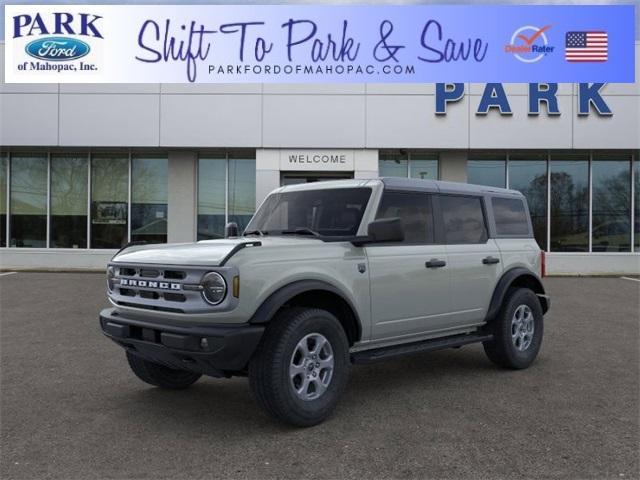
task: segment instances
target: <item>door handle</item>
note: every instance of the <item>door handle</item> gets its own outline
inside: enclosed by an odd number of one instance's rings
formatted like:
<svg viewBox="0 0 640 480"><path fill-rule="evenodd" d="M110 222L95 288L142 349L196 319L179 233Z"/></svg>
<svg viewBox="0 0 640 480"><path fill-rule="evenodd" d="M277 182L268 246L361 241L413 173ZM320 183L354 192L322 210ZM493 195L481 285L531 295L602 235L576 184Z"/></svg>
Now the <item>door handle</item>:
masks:
<svg viewBox="0 0 640 480"><path fill-rule="evenodd" d="M500 262L499 258L491 257L493 256L487 256L489 257L485 257L482 261L483 264L487 265L496 264Z"/></svg>
<svg viewBox="0 0 640 480"><path fill-rule="evenodd" d="M440 268L446 266L446 262L443 260L435 259L431 259L425 263L426 268Z"/></svg>

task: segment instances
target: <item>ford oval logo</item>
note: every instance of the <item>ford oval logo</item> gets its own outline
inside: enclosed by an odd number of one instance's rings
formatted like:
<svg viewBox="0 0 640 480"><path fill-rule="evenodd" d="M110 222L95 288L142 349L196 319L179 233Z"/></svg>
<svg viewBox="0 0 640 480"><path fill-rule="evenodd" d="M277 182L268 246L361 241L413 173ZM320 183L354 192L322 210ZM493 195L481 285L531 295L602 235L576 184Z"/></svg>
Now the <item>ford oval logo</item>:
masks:
<svg viewBox="0 0 640 480"><path fill-rule="evenodd" d="M88 44L82 41L73 38L57 37L46 37L30 42L25 48L26 53L33 57L41 60L54 61L68 61L77 59L85 56L90 52L90 48Z"/></svg>

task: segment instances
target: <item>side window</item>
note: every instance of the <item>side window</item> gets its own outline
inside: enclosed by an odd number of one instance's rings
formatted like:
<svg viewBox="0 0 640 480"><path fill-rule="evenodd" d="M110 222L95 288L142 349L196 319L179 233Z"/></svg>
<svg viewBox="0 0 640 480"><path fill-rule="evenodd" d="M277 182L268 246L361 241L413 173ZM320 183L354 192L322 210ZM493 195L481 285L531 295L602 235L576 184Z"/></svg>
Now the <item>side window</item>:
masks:
<svg viewBox="0 0 640 480"><path fill-rule="evenodd" d="M496 227L496 233L503 236L516 235L520 236L530 234L524 202L520 199L504 198L492 198L492 204Z"/></svg>
<svg viewBox="0 0 640 480"><path fill-rule="evenodd" d="M440 201L444 226L446 243L451 244L469 244L486 243L488 236L483 211L481 198L468 196L442 195Z"/></svg>
<svg viewBox="0 0 640 480"><path fill-rule="evenodd" d="M434 242L434 226L430 195L421 193L406 193L387 191L384 194L376 216L377 219L399 217L402 221L404 229L405 238L404 243L420 243L425 244Z"/></svg>

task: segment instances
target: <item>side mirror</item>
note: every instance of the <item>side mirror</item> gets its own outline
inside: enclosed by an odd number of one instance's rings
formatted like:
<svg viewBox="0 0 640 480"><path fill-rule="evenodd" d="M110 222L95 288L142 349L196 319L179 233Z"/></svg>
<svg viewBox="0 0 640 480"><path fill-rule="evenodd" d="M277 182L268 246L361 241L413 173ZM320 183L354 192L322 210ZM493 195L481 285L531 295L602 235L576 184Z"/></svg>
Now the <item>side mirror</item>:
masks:
<svg viewBox="0 0 640 480"><path fill-rule="evenodd" d="M401 219L397 217L393 218L388 218L376 220L368 224L368 240L366 243L398 242L404 241L404 231Z"/></svg>
<svg viewBox="0 0 640 480"><path fill-rule="evenodd" d="M239 231L237 223L233 222L230 222L226 224L225 229L225 238L236 237L238 237Z"/></svg>

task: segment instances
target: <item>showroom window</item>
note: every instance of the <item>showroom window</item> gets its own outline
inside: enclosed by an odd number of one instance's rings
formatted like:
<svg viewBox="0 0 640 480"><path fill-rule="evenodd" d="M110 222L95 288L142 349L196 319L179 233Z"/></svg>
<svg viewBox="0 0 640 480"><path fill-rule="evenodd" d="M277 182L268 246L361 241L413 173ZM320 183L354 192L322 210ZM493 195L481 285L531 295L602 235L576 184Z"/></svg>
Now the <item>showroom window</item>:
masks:
<svg viewBox="0 0 640 480"><path fill-rule="evenodd" d="M117 249L132 241L148 243L161 243L167 241L168 162L166 155L140 156L123 151L90 153L86 152L62 152L24 153L19 151L0 156L0 246L24 248Z"/></svg>
<svg viewBox="0 0 640 480"><path fill-rule="evenodd" d="M589 163L587 155L571 153L551 154L550 169L550 248L551 252L585 252L589 250Z"/></svg>
<svg viewBox="0 0 640 480"><path fill-rule="evenodd" d="M55 155L51 156L50 177L50 247L57 248L87 248L87 221L88 163L87 154L84 155Z"/></svg>
<svg viewBox="0 0 640 480"><path fill-rule="evenodd" d="M8 168L8 155L0 154L0 247L6 247L7 229L7 196L8 188L7 190Z"/></svg>
<svg viewBox="0 0 640 480"><path fill-rule="evenodd" d="M497 153L482 153L470 152L467 163L467 182L473 184L504 188L506 185L506 158L504 154Z"/></svg>
<svg viewBox="0 0 640 480"><path fill-rule="evenodd" d="M129 156L125 154L100 154L91 156L91 248L120 248L128 242L128 201L129 179Z"/></svg>
<svg viewBox="0 0 640 480"><path fill-rule="evenodd" d="M640 251L639 169L638 152L622 151L573 151L543 152L537 151L487 152L470 153L467 172L469 183L499 186L502 182L510 188L522 192L526 198L531 215L535 239L542 249L553 252L619 252ZM488 162L484 167L480 162Z"/></svg>
<svg viewBox="0 0 640 480"><path fill-rule="evenodd" d="M508 178L509 188L519 191L524 194L528 204L535 238L541 249L547 250L547 185L548 181L547 162L547 153L530 153L514 153L509 155L508 168Z"/></svg>
<svg viewBox="0 0 640 480"><path fill-rule="evenodd" d="M255 211L256 172L255 159L249 159L240 152L230 152L228 167L229 171L228 178L228 221L237 223L239 227L240 231L244 231Z"/></svg>
<svg viewBox="0 0 640 480"><path fill-rule="evenodd" d="M197 222L198 226L197 239L201 240L223 238L225 225L229 222L236 222L241 232L245 229L255 210L256 169L255 162L255 151L232 150L233 151L202 154L198 161L198 214Z"/></svg>
<svg viewBox="0 0 640 480"><path fill-rule="evenodd" d="M430 179L437 180L439 177L439 164L437 154L428 152L397 150L382 150L379 155L379 175L382 177L405 177L421 179Z"/></svg>
<svg viewBox="0 0 640 480"><path fill-rule="evenodd" d="M167 228L168 176L168 158L155 155L142 157L134 156L131 162L131 232L130 237L132 242L157 243L167 243Z"/></svg>
<svg viewBox="0 0 640 480"><path fill-rule="evenodd" d="M47 241L47 203L48 189L47 185L48 171L48 162L47 155L33 154L17 154L11 156L10 161L10 247L46 247Z"/></svg>
<svg viewBox="0 0 640 480"><path fill-rule="evenodd" d="M628 253L631 249L631 154L594 154L592 162L592 222L591 233L592 251L596 252L619 251Z"/></svg>

